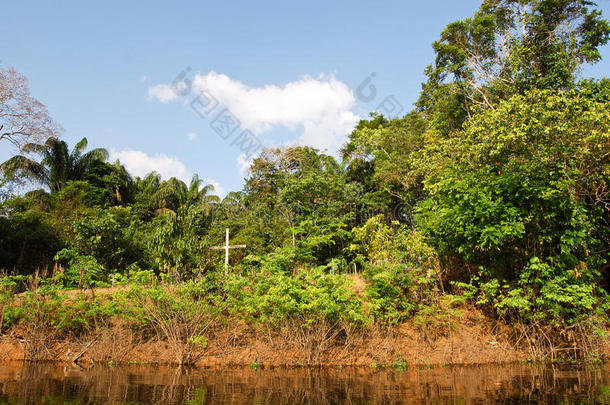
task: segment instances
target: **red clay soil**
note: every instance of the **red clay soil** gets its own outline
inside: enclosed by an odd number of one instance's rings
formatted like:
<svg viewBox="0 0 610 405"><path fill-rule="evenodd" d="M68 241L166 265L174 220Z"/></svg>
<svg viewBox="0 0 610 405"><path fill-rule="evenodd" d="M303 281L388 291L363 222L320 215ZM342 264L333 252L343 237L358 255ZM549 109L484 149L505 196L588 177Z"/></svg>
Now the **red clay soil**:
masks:
<svg viewBox="0 0 610 405"><path fill-rule="evenodd" d="M238 322L223 326L210 333L207 347L202 351L198 366L212 366L247 365L257 362L266 366L344 365L367 366L374 364L390 364L401 361L411 364L470 364L511 362L528 359L528 352L511 347L504 331L486 326L479 313L468 311L451 330L442 332L421 329L406 323L397 328L383 330L377 329L357 331L339 339L323 334L303 336L297 328L288 328L256 330ZM167 342L155 337L137 338L130 329L116 325L94 336L84 336L74 341L54 340L47 335L26 339L17 332L0 340L0 360L24 360L26 352L38 360L72 361L76 355L84 351L78 362L101 362L167 364L176 362L175 353ZM609 348L607 343L605 349L607 353Z"/></svg>
<svg viewBox="0 0 610 405"><path fill-rule="evenodd" d="M448 335L432 339L406 324L392 331L372 331L358 336L351 342L306 345L301 342L285 341L285 334L235 330L216 333L209 343L197 365L205 367L224 366L245 366L256 362L268 366L354 366L387 365L400 361L414 365L506 363L530 359L527 351L513 347L509 342L487 332L482 327L475 325L462 325ZM86 337L75 341L55 341L38 354L37 360L71 362L78 353L85 352L77 362L102 362L150 364L171 364L176 362L174 353L167 342L153 338L143 341L128 338L129 331L114 330L93 340ZM26 343L23 339L4 337L0 341L0 361L25 359ZM602 357L610 358L610 343L606 338L602 348Z"/></svg>

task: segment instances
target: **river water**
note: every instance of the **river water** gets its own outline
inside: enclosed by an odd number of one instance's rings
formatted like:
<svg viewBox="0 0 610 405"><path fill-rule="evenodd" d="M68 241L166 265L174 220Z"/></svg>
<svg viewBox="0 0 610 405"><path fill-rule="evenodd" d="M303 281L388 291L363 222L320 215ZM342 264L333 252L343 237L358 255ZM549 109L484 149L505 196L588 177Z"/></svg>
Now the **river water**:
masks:
<svg viewBox="0 0 610 405"><path fill-rule="evenodd" d="M526 364L463 366L428 368L411 366L406 371L377 370L366 368L277 369L196 369L182 370L164 367L134 365L113 367L96 365L84 370L75 366L50 363L0 363L0 404L256 404L511 404L540 403L573 404L610 404L610 364L570 366L551 364Z"/></svg>

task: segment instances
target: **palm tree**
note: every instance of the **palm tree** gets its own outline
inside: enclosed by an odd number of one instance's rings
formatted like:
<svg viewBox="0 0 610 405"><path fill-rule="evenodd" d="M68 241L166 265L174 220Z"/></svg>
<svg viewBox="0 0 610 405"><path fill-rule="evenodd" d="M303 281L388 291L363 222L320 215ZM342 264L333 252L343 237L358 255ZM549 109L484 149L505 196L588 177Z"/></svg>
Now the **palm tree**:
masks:
<svg viewBox="0 0 610 405"><path fill-rule="evenodd" d="M131 187L133 184L133 180L132 176L128 173L127 169L117 160L113 165L113 171L111 175L112 182L114 187L116 200L119 204L123 202L124 197L121 193L121 187L131 191Z"/></svg>
<svg viewBox="0 0 610 405"><path fill-rule="evenodd" d="M174 212L185 202L188 191L186 184L182 181L174 177L161 182L157 190L152 195L152 199L157 206L157 213Z"/></svg>
<svg viewBox="0 0 610 405"><path fill-rule="evenodd" d="M220 202L219 196L208 194L214 191L213 185L203 185L203 181L196 173L192 178L188 187L183 181L174 177L160 183L154 190L152 194L152 199L157 204L157 213L173 212L177 211L181 206L196 206L201 207L206 215L209 215L213 204Z"/></svg>
<svg viewBox="0 0 610 405"><path fill-rule="evenodd" d="M143 178L136 177L136 182L137 192L142 195L146 196L149 198L158 190L161 183L161 175L155 171L149 173Z"/></svg>
<svg viewBox="0 0 610 405"><path fill-rule="evenodd" d="M106 161L109 155L107 149L97 148L83 154L87 146L87 138L81 139L70 152L67 143L51 136L44 144L29 143L23 146L22 151L25 155L18 155L11 158L0 165L0 170L10 177L17 174L31 179L48 187L52 191L59 191L69 180L81 180L94 161ZM26 156L33 153L42 157L39 162Z"/></svg>
<svg viewBox="0 0 610 405"><path fill-rule="evenodd" d="M187 200L188 204L196 205L200 204L204 211L205 215L209 215L214 204L220 203L220 199L217 195L209 194L216 190L212 184L203 185L203 181L196 173L192 178L188 189Z"/></svg>

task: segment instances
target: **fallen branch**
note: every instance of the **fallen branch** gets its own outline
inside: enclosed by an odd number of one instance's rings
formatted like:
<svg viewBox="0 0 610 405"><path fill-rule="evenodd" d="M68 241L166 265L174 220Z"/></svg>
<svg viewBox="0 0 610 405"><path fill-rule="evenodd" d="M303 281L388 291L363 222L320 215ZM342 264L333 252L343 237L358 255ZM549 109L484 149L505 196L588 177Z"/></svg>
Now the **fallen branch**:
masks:
<svg viewBox="0 0 610 405"><path fill-rule="evenodd" d="M73 357L72 362L77 364L77 362L87 351L90 348L97 342L97 337L96 337L86 345L84 349L79 352L78 354Z"/></svg>

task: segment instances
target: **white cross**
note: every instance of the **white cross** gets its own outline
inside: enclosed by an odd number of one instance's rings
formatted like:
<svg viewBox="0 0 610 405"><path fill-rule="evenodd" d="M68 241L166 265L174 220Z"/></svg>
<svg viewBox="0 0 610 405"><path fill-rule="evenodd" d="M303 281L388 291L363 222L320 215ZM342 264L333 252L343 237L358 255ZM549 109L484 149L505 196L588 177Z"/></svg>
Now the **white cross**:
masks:
<svg viewBox="0 0 610 405"><path fill-rule="evenodd" d="M246 244L236 245L229 245L229 230L230 229L226 228L226 238L225 245L223 246L214 246L210 248L213 250L225 250L225 275L226 277L228 271L229 257L229 249L234 248L246 248Z"/></svg>

